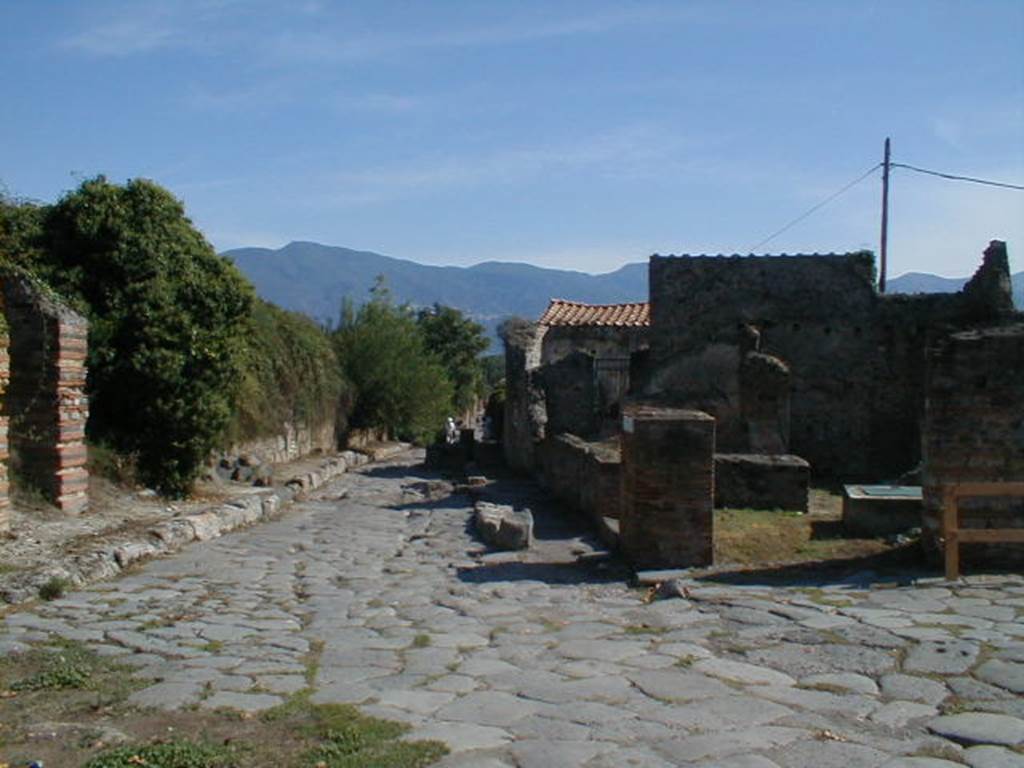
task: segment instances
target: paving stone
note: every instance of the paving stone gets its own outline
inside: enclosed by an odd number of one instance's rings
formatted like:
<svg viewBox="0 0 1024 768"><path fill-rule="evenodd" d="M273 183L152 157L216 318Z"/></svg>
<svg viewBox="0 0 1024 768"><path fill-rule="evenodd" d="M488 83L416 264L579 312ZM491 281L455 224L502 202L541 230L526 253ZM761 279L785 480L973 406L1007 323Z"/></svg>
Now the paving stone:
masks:
<svg viewBox="0 0 1024 768"><path fill-rule="evenodd" d="M978 644L960 641L944 642L923 642L910 649L903 665L904 671L943 674L958 674L966 671L973 665L979 651Z"/></svg>
<svg viewBox="0 0 1024 768"><path fill-rule="evenodd" d="M501 692L490 692L486 693L470 693L445 706L437 712L437 717L442 720L473 722L493 726L507 726L528 715L541 711L545 707L540 704Z"/></svg>
<svg viewBox="0 0 1024 768"><path fill-rule="evenodd" d="M227 708L244 712L257 712L272 708L281 704L284 700L279 696L260 693L247 693L227 691L218 691L211 696L201 702L200 706L206 709L212 709Z"/></svg>
<svg viewBox="0 0 1024 768"><path fill-rule="evenodd" d="M889 759L889 754L868 746L847 742L815 739L788 745L781 749L772 751L768 756L784 768L877 768Z"/></svg>
<svg viewBox="0 0 1024 768"><path fill-rule="evenodd" d="M896 673L882 676L880 682L881 691L885 698L912 701L932 705L936 705L943 701L950 693L944 684L926 677Z"/></svg>
<svg viewBox="0 0 1024 768"><path fill-rule="evenodd" d="M595 756L614 749L616 745L607 742L546 740L523 740L514 742L510 748L517 768L550 768L554 766L573 766L582 765Z"/></svg>
<svg viewBox="0 0 1024 768"><path fill-rule="evenodd" d="M712 762L702 762L694 764L698 768L779 768L778 764L761 755L750 754L748 755L737 755L722 759L717 759Z"/></svg>
<svg viewBox="0 0 1024 768"><path fill-rule="evenodd" d="M788 675L769 668L747 663L718 658L700 660L691 666L695 671L723 679L753 685L795 685L796 681Z"/></svg>
<svg viewBox="0 0 1024 768"><path fill-rule="evenodd" d="M255 678L255 681L258 686L274 693L288 695L295 693L307 687L307 682L305 678L297 675L263 675Z"/></svg>
<svg viewBox="0 0 1024 768"><path fill-rule="evenodd" d="M936 715L939 711L934 707L921 703L896 700L888 703L873 712L869 719L877 724L891 728L901 728L913 721Z"/></svg>
<svg viewBox="0 0 1024 768"><path fill-rule="evenodd" d="M380 704L406 710L425 715L433 713L442 706L453 700L454 694L427 691L423 690L399 690L384 691L377 697Z"/></svg>
<svg viewBox="0 0 1024 768"><path fill-rule="evenodd" d="M823 674L839 672L850 672L867 676L875 676L893 670L896 665L896 659L890 651L883 649L831 643L812 645L781 643L773 647L753 650L745 655L751 662L768 665L799 678L814 674Z"/></svg>
<svg viewBox="0 0 1024 768"><path fill-rule="evenodd" d="M926 726L933 732L965 745L984 744L1006 745L1012 746L1024 743L1024 720L1004 715L985 713L964 713L939 717L929 722Z"/></svg>
<svg viewBox="0 0 1024 768"><path fill-rule="evenodd" d="M971 768L1024 768L1024 755L999 746L984 745L971 747L965 750L963 754L964 759Z"/></svg>
<svg viewBox="0 0 1024 768"><path fill-rule="evenodd" d="M421 739L436 739L447 744L452 752L457 753L469 750L487 750L503 746L512 740L512 735L504 729L491 726L468 723L444 722L435 722L415 728L401 738L410 742Z"/></svg>
<svg viewBox="0 0 1024 768"><path fill-rule="evenodd" d="M800 685L804 687L811 687L834 688L869 695L875 695L879 694L879 688L874 680L866 676L853 673L827 673L811 675L800 680Z"/></svg>
<svg viewBox="0 0 1024 768"><path fill-rule="evenodd" d="M717 766L719 760L730 756L781 747L807 737L807 732L801 729L766 726L754 728L735 730L725 730L712 733L691 735L659 742L653 747L660 753L673 760L687 763L714 759Z"/></svg>
<svg viewBox="0 0 1024 768"><path fill-rule="evenodd" d="M587 768L674 768L680 764L670 763L652 750L642 746L629 746L627 747L619 747L597 756L587 763Z"/></svg>
<svg viewBox="0 0 1024 768"><path fill-rule="evenodd" d="M134 692L128 698L128 703L136 706L156 708L170 710L183 708L198 702L203 691L203 685L198 682L162 682Z"/></svg>
<svg viewBox="0 0 1024 768"><path fill-rule="evenodd" d="M973 671L977 678L1015 693L1024 694L1024 664L1020 663L1003 661L998 659L990 659Z"/></svg>
<svg viewBox="0 0 1024 768"><path fill-rule="evenodd" d="M637 688L648 696L665 702L677 702L698 700L718 696L730 696L735 692L727 685L712 677L697 673L674 670L633 672L626 676Z"/></svg>
<svg viewBox="0 0 1024 768"><path fill-rule="evenodd" d="M885 763L882 768L962 768L962 763L953 762L939 758L915 756L900 757Z"/></svg>

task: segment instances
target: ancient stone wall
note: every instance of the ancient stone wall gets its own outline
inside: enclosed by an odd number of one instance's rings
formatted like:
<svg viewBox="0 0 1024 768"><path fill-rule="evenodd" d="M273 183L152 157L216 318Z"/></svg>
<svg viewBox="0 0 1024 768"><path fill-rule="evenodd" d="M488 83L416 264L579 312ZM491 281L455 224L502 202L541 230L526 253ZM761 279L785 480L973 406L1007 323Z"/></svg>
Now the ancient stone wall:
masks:
<svg viewBox="0 0 1024 768"><path fill-rule="evenodd" d="M923 437L924 470L923 475L925 542L935 548L939 529L943 485L976 482L1024 481L1024 322L998 327L955 333L935 343L928 353L927 401ZM1024 500L964 500L963 527L1024 527ZM965 544L963 548L965 558L979 555L978 550L995 545ZM1017 562L1024 561L1017 544Z"/></svg>
<svg viewBox="0 0 1024 768"><path fill-rule="evenodd" d="M338 447L336 427L333 419L318 425L313 425L284 423L277 435L241 442L230 446L218 457L222 459L244 456L252 456L261 463L281 463L291 461L316 452L334 452Z"/></svg>
<svg viewBox="0 0 1024 768"><path fill-rule="evenodd" d="M638 568L676 568L707 565L713 561L713 516L715 420L707 414L697 411L631 404L624 409L621 439L622 461L622 495L620 521L621 544L624 554Z"/></svg>
<svg viewBox="0 0 1024 768"><path fill-rule="evenodd" d="M866 472L866 457L847 455L849 445L866 444L870 433L870 402L874 354L871 322L875 300L872 257L867 252L837 256L722 257L652 257L650 263L652 376L646 391L709 412L718 420L718 448L724 452L748 451L746 427L741 417L742 401L739 374L748 327L757 328L761 337L761 351L779 358L789 366L792 381L790 447L793 453L810 458L816 469Z"/></svg>
<svg viewBox="0 0 1024 768"><path fill-rule="evenodd" d="M88 503L88 475L86 469L85 427L88 415L88 402L85 395L88 325L85 319L65 306L44 287L24 277L3 276L3 292L9 336L10 377L5 400L6 411L9 418L11 460L20 477L43 492L45 496L63 511L75 513L83 511Z"/></svg>
<svg viewBox="0 0 1024 768"><path fill-rule="evenodd" d="M561 359L575 352L585 352L596 358L628 358L633 354L648 347L648 328L643 326L554 325L548 328L543 339L541 364L548 364Z"/></svg>
<svg viewBox="0 0 1024 768"><path fill-rule="evenodd" d="M571 433L586 437L597 434L601 421L594 356L583 352L576 352L537 369L535 377L543 390L546 404L547 418L547 434Z"/></svg>
<svg viewBox="0 0 1024 768"><path fill-rule="evenodd" d="M952 329L1004 321L1013 314L1005 244L994 240L985 252L984 263L961 294L881 297L875 292L872 254L759 257L652 257L650 264L651 308L651 362L642 385L643 394L712 413L718 421L718 447L724 452L750 451L750 429L744 410L742 370L752 328L759 336L760 352L777 358L788 368L790 379L789 451L809 459L816 474L871 480L891 478L912 468L919 459L919 439L924 397L924 352L929 340Z"/></svg>
<svg viewBox="0 0 1024 768"><path fill-rule="evenodd" d="M522 323L513 328L507 329L504 338L506 362L506 396L502 438L506 462L513 469L531 473L536 469L537 447L546 434L547 413L544 392L535 373L541 362L542 344L546 328L533 323Z"/></svg>
<svg viewBox="0 0 1024 768"><path fill-rule="evenodd" d="M602 525L604 518L618 519L620 515L620 498L621 468L620 453L617 444L591 443L571 434L548 435L543 444L541 451L542 478L545 485L554 495L573 509L584 513L597 525Z"/></svg>

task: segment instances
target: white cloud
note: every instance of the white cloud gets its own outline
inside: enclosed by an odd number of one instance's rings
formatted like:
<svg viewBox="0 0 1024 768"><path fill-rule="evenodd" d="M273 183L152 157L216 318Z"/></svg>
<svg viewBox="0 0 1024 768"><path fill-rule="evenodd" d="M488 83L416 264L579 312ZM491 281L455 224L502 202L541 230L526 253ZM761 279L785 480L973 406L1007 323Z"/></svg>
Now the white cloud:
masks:
<svg viewBox="0 0 1024 768"><path fill-rule="evenodd" d="M567 174L585 171L616 179L661 178L667 173L682 171L688 163L682 158L690 143L676 131L664 131L654 126L634 125L590 136L565 144L499 150L478 155L448 156L426 159L414 164L365 168L336 172L330 179L332 188L344 191L327 194L332 203L361 203L376 202L454 187L497 186L526 181L547 175Z"/></svg>

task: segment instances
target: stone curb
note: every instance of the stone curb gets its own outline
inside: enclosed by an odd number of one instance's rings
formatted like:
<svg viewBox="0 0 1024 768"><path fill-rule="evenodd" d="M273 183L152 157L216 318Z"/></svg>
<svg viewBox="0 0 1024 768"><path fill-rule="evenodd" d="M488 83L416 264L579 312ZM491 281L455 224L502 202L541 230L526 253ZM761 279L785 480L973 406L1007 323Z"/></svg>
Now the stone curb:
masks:
<svg viewBox="0 0 1024 768"><path fill-rule="evenodd" d="M130 538L103 543L94 550L69 556L62 561L15 575L9 584L0 587L0 600L10 605L24 603L38 598L40 587L54 579L60 579L76 588L115 577L128 567L156 556L174 553L193 541L207 541L239 528L270 518L299 494L315 490L350 469L396 455L400 449L372 457L349 449L322 462L317 469L293 477L277 488L251 492L200 511L159 522Z"/></svg>

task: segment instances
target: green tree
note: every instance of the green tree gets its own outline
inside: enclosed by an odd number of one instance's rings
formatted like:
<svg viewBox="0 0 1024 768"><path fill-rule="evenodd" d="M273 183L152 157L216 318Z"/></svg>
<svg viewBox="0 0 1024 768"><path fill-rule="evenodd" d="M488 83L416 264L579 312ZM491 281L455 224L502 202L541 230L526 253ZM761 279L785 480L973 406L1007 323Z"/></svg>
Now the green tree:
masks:
<svg viewBox="0 0 1024 768"><path fill-rule="evenodd" d="M46 212L44 247L47 262L41 270L44 279L65 296L78 297L87 308L90 320L89 383L91 410L88 432L91 439L108 442L119 451L137 455L140 478L170 496L186 492L231 418L241 372L241 355L253 299L252 288L229 261L218 256L186 216L182 204L163 188L148 180L132 180L122 187L99 177L85 181Z"/></svg>
<svg viewBox="0 0 1024 768"><path fill-rule="evenodd" d="M382 277L371 290L371 300L357 310L349 300L343 305L339 326L334 332L335 345L345 378L351 384L354 401L350 421L356 428L382 428L396 438L424 442L433 438L452 409L453 387L441 362L427 350L413 312L407 306L395 306Z"/></svg>
<svg viewBox="0 0 1024 768"><path fill-rule="evenodd" d="M37 272L46 266L46 260L42 248L44 224L48 210L46 206L31 202L14 199L0 192L0 262Z"/></svg>
<svg viewBox="0 0 1024 768"><path fill-rule="evenodd" d="M441 360L454 387L454 406L461 412L471 407L476 399L483 396L484 382L480 356L489 346L483 327L464 315L460 310L435 303L432 309L425 309L418 312L417 320L426 348Z"/></svg>

